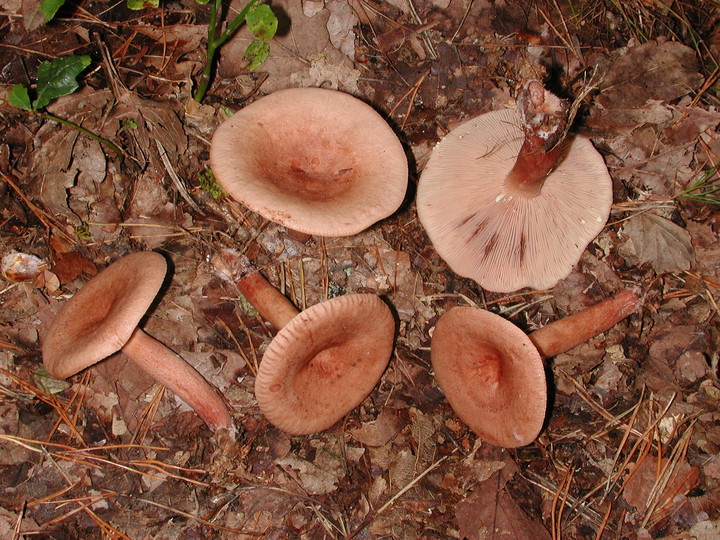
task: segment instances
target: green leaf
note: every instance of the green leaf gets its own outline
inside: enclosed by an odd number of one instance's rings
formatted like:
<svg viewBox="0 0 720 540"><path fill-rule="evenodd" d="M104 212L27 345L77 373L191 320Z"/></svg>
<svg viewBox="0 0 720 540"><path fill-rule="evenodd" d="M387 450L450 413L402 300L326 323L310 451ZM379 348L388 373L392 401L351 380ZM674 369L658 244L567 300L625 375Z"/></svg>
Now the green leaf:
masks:
<svg viewBox="0 0 720 540"><path fill-rule="evenodd" d="M255 37L264 40L270 40L275 34L278 27L278 20L271 8L265 4L253 6L246 15L245 20L248 27Z"/></svg>
<svg viewBox="0 0 720 540"><path fill-rule="evenodd" d="M42 0L40 5L40 9L46 22L51 21L55 16L57 12L64 4L66 0Z"/></svg>
<svg viewBox="0 0 720 540"><path fill-rule="evenodd" d="M72 56L54 60L42 62L38 69L38 82L37 87L38 95L33 104L33 109L42 109L55 99L73 93L79 86L76 78L81 72L88 67L91 61L89 56L85 55L83 56Z"/></svg>
<svg viewBox="0 0 720 540"><path fill-rule="evenodd" d="M260 66L265 61L269 54L270 48L269 44L267 41L260 39L254 39L248 46L245 52L244 58L248 63L248 70L253 70Z"/></svg>
<svg viewBox="0 0 720 540"><path fill-rule="evenodd" d="M132 10L136 11L148 8L157 8L159 5L159 0L127 0L127 7Z"/></svg>
<svg viewBox="0 0 720 540"><path fill-rule="evenodd" d="M21 109L30 111L32 108L27 88L24 86L20 84L13 86L8 96L9 103L13 106Z"/></svg>
<svg viewBox="0 0 720 540"><path fill-rule="evenodd" d="M210 0L195 0L197 4L204 5L208 4Z"/></svg>

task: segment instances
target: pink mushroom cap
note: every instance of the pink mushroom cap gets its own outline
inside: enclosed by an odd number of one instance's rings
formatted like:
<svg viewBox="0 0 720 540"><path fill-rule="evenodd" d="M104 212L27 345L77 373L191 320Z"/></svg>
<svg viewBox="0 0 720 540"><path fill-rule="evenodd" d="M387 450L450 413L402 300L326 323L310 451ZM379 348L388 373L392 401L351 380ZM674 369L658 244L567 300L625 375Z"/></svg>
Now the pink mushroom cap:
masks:
<svg viewBox="0 0 720 540"><path fill-rule="evenodd" d="M470 307L454 307L443 314L436 325L432 338L431 357L435 377L446 398L460 419L482 439L497 446L512 448L529 444L536 438L542 429L547 407L547 387L543 361L537 349L522 330L500 316L484 310Z"/></svg>
<svg viewBox="0 0 720 540"><path fill-rule="evenodd" d="M129 341L138 324L155 299L165 279L167 271L167 264L163 256L154 252L138 252L126 256L116 261L95 277L74 295L71 301L65 304L53 322L44 340L42 350L44 363L49 374L60 379L67 378L117 352Z"/></svg>
<svg viewBox="0 0 720 540"><path fill-rule="evenodd" d="M407 159L400 141L385 120L371 107L357 98L339 91L317 88L293 88L274 92L241 109L219 126L213 135L210 154L211 167L217 180L232 197L266 218L298 232L324 236L342 236L356 234L396 211L404 199L407 187L408 171Z"/></svg>
<svg viewBox="0 0 720 540"><path fill-rule="evenodd" d="M281 329L265 351L255 383L256 397L261 410L270 422L284 431L297 435L320 432L330 427L362 402L376 385L387 366L393 349L396 325L390 309L378 296L370 294L351 294L336 297L311 307L300 313Z"/></svg>

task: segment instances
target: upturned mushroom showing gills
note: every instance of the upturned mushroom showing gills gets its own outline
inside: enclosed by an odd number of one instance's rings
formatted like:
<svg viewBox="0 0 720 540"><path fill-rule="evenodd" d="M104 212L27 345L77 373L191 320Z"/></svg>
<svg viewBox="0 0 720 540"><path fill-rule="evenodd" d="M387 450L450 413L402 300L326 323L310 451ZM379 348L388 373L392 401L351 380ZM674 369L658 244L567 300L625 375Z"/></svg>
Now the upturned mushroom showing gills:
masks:
<svg viewBox="0 0 720 540"><path fill-rule="evenodd" d="M568 350L607 330L635 311L641 302L635 289L627 289L612 297L568 317L551 323L528 336L508 320L488 311L471 307L453 307L443 314L436 325L431 341L431 359L436 380L457 416L482 439L497 446L512 448L530 444L540 433L546 416L547 394L544 360Z"/></svg>
<svg viewBox="0 0 720 540"><path fill-rule="evenodd" d="M227 407L211 385L188 363L168 348L144 332L138 325L154 300L166 276L167 266L164 256L153 252L140 252L125 256L110 265L89 282L64 305L53 322L45 337L42 349L43 362L49 374L56 378L65 379L117 352L121 351L151 377L168 388L195 410L213 431L227 430L231 436L234 432L234 426Z"/></svg>
<svg viewBox="0 0 720 540"><path fill-rule="evenodd" d="M210 153L211 168L217 180L233 198L264 217L298 232L329 237L353 235L395 212L405 198L408 176L407 158L400 141L385 120L371 107L357 98L339 91L317 88L293 88L274 92L241 109L219 126L213 135Z"/></svg>
<svg viewBox="0 0 720 540"><path fill-rule="evenodd" d="M269 422L289 434L298 435L312 434L329 428L357 406L370 394L387 367L394 345L395 321L387 305L375 294L350 294L333 298L311 307L301 312L254 268L245 257L233 250L223 249L211 260L218 276L236 285L245 298L279 331L264 352L255 383L255 392L259 407Z"/></svg>
<svg viewBox="0 0 720 540"><path fill-rule="evenodd" d="M526 287L542 289L551 287L570 273L586 247L602 230L608 218L612 201L612 182L602 157L589 140L581 136L566 138L567 105L548 91L537 81L529 81L518 96L518 110L495 111L470 119L451 131L436 145L420 177L417 195L417 209L420 220L438 253L457 274L474 279L486 291L509 292Z"/></svg>

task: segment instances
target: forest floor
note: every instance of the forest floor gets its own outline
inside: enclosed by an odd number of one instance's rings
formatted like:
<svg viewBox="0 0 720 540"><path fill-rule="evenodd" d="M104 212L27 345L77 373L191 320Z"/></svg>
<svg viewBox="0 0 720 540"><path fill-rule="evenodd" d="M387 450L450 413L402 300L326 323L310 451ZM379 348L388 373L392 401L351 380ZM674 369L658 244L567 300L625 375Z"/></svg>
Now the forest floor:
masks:
<svg viewBox="0 0 720 540"><path fill-rule="evenodd" d="M0 173L0 256L17 250L42 261L29 282L9 274L0 284L0 537L176 539L225 538L720 538L720 389L718 365L720 326L720 184L716 168L720 161L720 5L717 1L601 0L519 2L512 0L273 0L281 24L264 65L249 73L242 58L250 38L245 28L222 48L213 85L201 105L190 97L205 60L208 5L173 1L137 12L103 0L66 4L49 24L39 24L35 0L0 0ZM436 253L417 217L413 195L433 146L457 123L487 111L511 107L523 82L534 77L567 97L583 96L574 130L590 138L605 160L613 181L614 203L609 221L568 277L549 290L491 293L454 274ZM320 85L350 93L373 105L391 124L408 152L411 176L406 201L395 214L356 236L302 240L224 196L216 200L199 183L209 163L210 140L216 127L235 110L280 88ZM267 277L302 309L346 292L377 292L394 307L399 323L396 347L384 377L368 398L333 428L312 436L289 436L265 421L253 396L254 374L274 331L211 269L207 258L220 243L246 250ZM454 305L478 305L499 314L529 333L629 286L642 289L643 307L608 332L551 360L547 371L551 397L546 425L533 444L506 450L483 442L458 419L433 379L429 340L439 316ZM172 277L143 328L192 364L223 393L239 429L236 447L219 449L208 428L181 402L117 355L63 382L46 376L40 353L44 335L58 310L94 275L119 257L138 250L158 250L172 263ZM13 84L34 85L39 62L85 53L93 59L76 92L52 102L46 110L114 142L125 152L125 161L92 138L9 105L7 97Z"/></svg>

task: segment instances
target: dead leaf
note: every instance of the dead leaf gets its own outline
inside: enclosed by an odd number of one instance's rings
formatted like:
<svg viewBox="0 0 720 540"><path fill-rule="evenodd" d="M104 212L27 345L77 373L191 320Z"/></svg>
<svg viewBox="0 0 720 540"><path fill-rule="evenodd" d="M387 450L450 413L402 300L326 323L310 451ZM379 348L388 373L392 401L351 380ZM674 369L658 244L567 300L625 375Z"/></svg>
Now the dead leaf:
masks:
<svg viewBox="0 0 720 540"><path fill-rule="evenodd" d="M500 539L504 538L516 540L543 540L551 538L548 532L539 522L529 519L517 503L510 495L500 479L503 472L499 471L484 482L466 499L457 504L455 512L459 530L460 537L469 540Z"/></svg>
<svg viewBox="0 0 720 540"><path fill-rule="evenodd" d="M634 259L640 264L649 263L657 273L669 273L689 270L695 261L695 256L690 235L685 229L662 217L647 212L633 217L627 221L622 230L623 235L627 237L627 241L620 247L623 256Z"/></svg>
<svg viewBox="0 0 720 540"><path fill-rule="evenodd" d="M606 108L618 109L628 109L641 106L650 100L672 101L687 94L701 85L703 80L694 50L678 42L668 41L661 43L649 41L640 45L619 50L610 68L603 77L599 85L600 93L597 101Z"/></svg>
<svg viewBox="0 0 720 540"><path fill-rule="evenodd" d="M337 472L325 470L308 461L291 454L284 458L276 460L277 464L284 468L289 468L296 472L303 488L308 494L317 495L331 493L337 489L339 480Z"/></svg>
<svg viewBox="0 0 720 540"><path fill-rule="evenodd" d="M23 24L27 31L33 31L45 23L44 17L40 9L41 3L39 0L22 0L22 6Z"/></svg>
<svg viewBox="0 0 720 540"><path fill-rule="evenodd" d="M262 87L264 92L270 92L293 86L322 86L354 93L358 91L357 82L360 73L354 69L353 60L331 43L327 25L332 14L328 6L318 11L310 10L313 15L309 18L303 11L303 6L301 2L290 0L279 0L273 3L273 7L280 16L280 26L276 35L270 43L270 56L257 71L269 74ZM245 73L243 58L247 47L253 38L248 28L241 28L235 36L223 46L217 74L223 78L234 78ZM340 23L334 31L337 38L348 27L350 14L346 13L347 17L343 24L338 18L336 22ZM245 1L233 1L231 5L241 8ZM340 38L339 46L347 47Z"/></svg>
<svg viewBox="0 0 720 540"><path fill-rule="evenodd" d="M699 479L699 470L684 461L676 463L667 458L658 459L648 455L637 467L631 477L627 481L623 490L623 499L641 512L655 504L655 512L670 508L677 504L676 497L679 494L685 495L696 485Z"/></svg>
<svg viewBox="0 0 720 540"><path fill-rule="evenodd" d="M82 220L70 207L68 190L76 184L79 174L87 182L102 182L105 177L105 159L103 151L99 143L80 134L77 130L48 121L37 131L35 138L35 150L29 176L34 180L30 185L30 192L32 197L42 202L44 208L52 214L64 216L71 224L78 226ZM60 117L73 122L95 133L100 132L105 116L105 109L111 104L112 96L110 90L95 90L87 87L69 96L62 97L48 107L49 111ZM77 147L79 151L78 156L74 154ZM114 138L114 132L109 138Z"/></svg>
<svg viewBox="0 0 720 540"><path fill-rule="evenodd" d="M331 13L326 26L331 44L351 60L355 58L355 35L352 29L360 22L352 9L346 1L333 0L325 4Z"/></svg>
<svg viewBox="0 0 720 540"><path fill-rule="evenodd" d="M641 45L622 49L616 52L614 59L599 83L600 92L586 122L587 126L609 132L634 126L649 121L656 123L671 112L663 110L662 102L669 102L686 95L701 85L703 80L694 50L680 43L668 41L661 43L649 41Z"/></svg>
<svg viewBox="0 0 720 540"><path fill-rule="evenodd" d="M97 273L97 269L93 263L81 255L77 252L71 252L69 253L60 253L56 254L55 262L51 270L58 278L61 286L70 283L83 274L94 277Z"/></svg>
<svg viewBox="0 0 720 540"><path fill-rule="evenodd" d="M161 102L144 99L135 92L125 91L119 98L106 124L104 136L112 136L123 128L132 144L131 152L143 171L152 157L157 155L157 146L155 141L160 142L167 152L173 164L177 163L187 150L188 144L187 135L180 117L182 113L182 106L176 101L172 102L166 101ZM162 165L157 165L156 169L163 170ZM130 123L137 127L129 127Z"/></svg>
<svg viewBox="0 0 720 540"><path fill-rule="evenodd" d="M385 445L397 435L402 428L403 422L401 418L396 411L386 408L380 414L375 421L365 423L359 428L350 430L352 437L359 442L367 446L378 447Z"/></svg>

